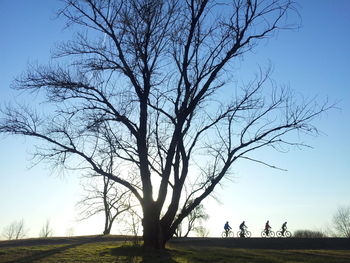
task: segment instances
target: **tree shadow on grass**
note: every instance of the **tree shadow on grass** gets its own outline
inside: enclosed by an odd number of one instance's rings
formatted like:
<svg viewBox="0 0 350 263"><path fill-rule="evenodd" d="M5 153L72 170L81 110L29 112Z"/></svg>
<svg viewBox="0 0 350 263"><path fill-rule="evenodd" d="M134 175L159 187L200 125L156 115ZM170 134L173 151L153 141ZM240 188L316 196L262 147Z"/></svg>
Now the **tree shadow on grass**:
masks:
<svg viewBox="0 0 350 263"><path fill-rule="evenodd" d="M83 242L74 243L69 245L64 246L60 246L60 247L48 250L43 251L39 251L29 256L26 256L26 257L8 261L4 263L33 263L38 260L40 260L44 258L49 257L57 253L60 253L68 249L74 248L83 244L91 242L91 240L87 240Z"/></svg>
<svg viewBox="0 0 350 263"><path fill-rule="evenodd" d="M121 246L111 250L111 254L117 258L116 262L137 263L179 263L173 259L170 250L158 250L146 249L140 246Z"/></svg>

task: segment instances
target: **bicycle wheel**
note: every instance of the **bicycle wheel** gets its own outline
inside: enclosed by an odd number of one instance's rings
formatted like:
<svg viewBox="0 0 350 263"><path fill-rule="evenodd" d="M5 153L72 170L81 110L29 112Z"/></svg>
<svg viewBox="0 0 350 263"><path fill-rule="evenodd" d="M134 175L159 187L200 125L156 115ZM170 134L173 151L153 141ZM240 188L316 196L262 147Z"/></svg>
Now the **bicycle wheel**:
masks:
<svg viewBox="0 0 350 263"><path fill-rule="evenodd" d="M281 231L277 231L276 234L277 237L282 237L282 232Z"/></svg>
<svg viewBox="0 0 350 263"><path fill-rule="evenodd" d="M266 232L264 229L261 233L261 237L266 238L267 237Z"/></svg>
<svg viewBox="0 0 350 263"><path fill-rule="evenodd" d="M245 230L245 237L249 238L250 236L251 238L251 232L247 230L246 232Z"/></svg>
<svg viewBox="0 0 350 263"><path fill-rule="evenodd" d="M225 238L228 237L228 233L225 231L223 231L221 235L223 237L221 238Z"/></svg>
<svg viewBox="0 0 350 263"><path fill-rule="evenodd" d="M232 238L233 236L234 238L234 234L233 231L230 230L228 233L228 237Z"/></svg>
<svg viewBox="0 0 350 263"><path fill-rule="evenodd" d="M243 237L241 235L241 231L238 231L237 233L237 237Z"/></svg>
<svg viewBox="0 0 350 263"><path fill-rule="evenodd" d="M269 232L269 237L274 237L275 236L275 232L271 230Z"/></svg>
<svg viewBox="0 0 350 263"><path fill-rule="evenodd" d="M292 236L291 232L287 230L286 232L285 230L285 237L289 238L290 237Z"/></svg>

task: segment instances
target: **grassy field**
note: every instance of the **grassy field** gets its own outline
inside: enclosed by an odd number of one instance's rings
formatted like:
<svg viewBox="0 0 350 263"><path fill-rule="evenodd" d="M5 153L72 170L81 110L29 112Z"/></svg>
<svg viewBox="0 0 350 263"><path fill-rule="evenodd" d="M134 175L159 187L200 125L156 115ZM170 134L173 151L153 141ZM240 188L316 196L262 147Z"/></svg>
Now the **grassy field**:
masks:
<svg viewBox="0 0 350 263"><path fill-rule="evenodd" d="M350 250L277 250L255 249L222 248L220 247L206 247L171 245L165 252L153 251L146 251L139 247L135 247L123 242L100 242L96 243L92 243L60 245L21 246L0 248L0 262L3 263L59 263L74 263L102 262L148 263L199 263L203 262L228 263L242 263L246 262L253 263L296 262L325 263L350 263Z"/></svg>

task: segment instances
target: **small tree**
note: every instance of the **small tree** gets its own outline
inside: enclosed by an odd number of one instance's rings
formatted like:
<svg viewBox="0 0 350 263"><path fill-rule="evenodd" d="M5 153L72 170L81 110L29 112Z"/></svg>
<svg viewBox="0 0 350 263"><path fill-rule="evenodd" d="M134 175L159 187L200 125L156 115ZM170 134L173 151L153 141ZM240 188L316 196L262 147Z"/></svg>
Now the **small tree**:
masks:
<svg viewBox="0 0 350 263"><path fill-rule="evenodd" d="M132 241L134 245L138 245L140 244L140 240L139 236L141 226L142 218L135 209L129 209L124 217L124 220L126 227L125 229L126 233L131 234L133 238L132 237Z"/></svg>
<svg viewBox="0 0 350 263"><path fill-rule="evenodd" d="M50 225L50 221L48 220L47 219L45 223L42 227L39 233L39 237L44 238L46 238L52 236L53 232L53 231Z"/></svg>
<svg viewBox="0 0 350 263"><path fill-rule="evenodd" d="M200 226L196 224L200 224L204 221L205 221L209 219L209 215L205 212L205 207L201 204L195 208L183 221L179 226L179 227L176 232L176 236L180 237L182 236L187 237L191 231L194 231L198 233L202 231L197 231L198 227L200 227ZM183 231L185 231L184 234L183 233L182 235Z"/></svg>
<svg viewBox="0 0 350 263"><path fill-rule="evenodd" d="M80 211L80 219L83 220L87 219L95 215L100 213L104 213L104 227L103 234L106 235L110 234L113 224L117 217L121 215L127 211L132 207L131 201L132 199L131 192L127 190L122 191L122 187L117 184L116 182L105 176L102 176L103 182L102 186L99 183L101 177L99 177L97 183L95 180L87 184L83 185L86 195L77 204L77 206Z"/></svg>
<svg viewBox="0 0 350 263"><path fill-rule="evenodd" d="M338 235L344 237L350 238L350 206L344 207L346 206L342 207L339 207L333 217L333 221L334 227Z"/></svg>
<svg viewBox="0 0 350 263"><path fill-rule="evenodd" d="M67 237L71 237L75 235L74 234L75 231L73 226L68 227L66 228L66 232L65 233Z"/></svg>
<svg viewBox="0 0 350 263"><path fill-rule="evenodd" d="M198 226L194 228L194 230L196 233L198 237L207 237L209 234L209 230L203 226Z"/></svg>
<svg viewBox="0 0 350 263"><path fill-rule="evenodd" d="M6 239L11 240L15 239L15 240L24 238L26 235L27 230L25 228L23 219L21 220L12 222L11 224L4 228L3 233L3 235Z"/></svg>

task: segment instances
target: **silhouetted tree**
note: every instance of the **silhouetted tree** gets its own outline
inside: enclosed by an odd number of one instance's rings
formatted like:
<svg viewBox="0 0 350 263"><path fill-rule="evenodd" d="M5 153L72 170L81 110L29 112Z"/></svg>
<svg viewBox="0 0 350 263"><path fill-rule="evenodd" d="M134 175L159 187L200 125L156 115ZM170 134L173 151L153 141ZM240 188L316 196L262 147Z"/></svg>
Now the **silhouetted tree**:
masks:
<svg viewBox="0 0 350 263"><path fill-rule="evenodd" d="M196 231L197 236L202 237L207 237L209 234L209 230L205 227L201 225L200 226L196 226L194 229L195 233Z"/></svg>
<svg viewBox="0 0 350 263"><path fill-rule="evenodd" d="M333 224L336 231L339 236L350 238L350 206L346 207L345 206L343 207L339 207L333 217Z"/></svg>
<svg viewBox="0 0 350 263"><path fill-rule="evenodd" d="M133 238L132 241L134 245L139 245L141 240L140 239L140 228L142 220L142 218L139 214L136 209L132 208L128 210L125 217L124 216L125 229L124 229L127 234L131 234Z"/></svg>
<svg viewBox="0 0 350 263"><path fill-rule="evenodd" d="M48 108L46 117L24 106L3 108L0 126L0 132L35 137L47 143L36 152L37 160L47 160L66 168L87 169L112 180L130 190L142 208L143 239L145 247L164 248L166 243L174 234L178 226L215 188L229 173L234 163L242 158L275 167L262 160L257 160L248 154L254 151L268 146L282 151L284 146L301 146L297 141L290 141L292 132L318 133L310 122L328 107L324 105L318 106L312 101L299 101L288 91L276 88L269 80L269 74L263 74L241 90L229 81L235 61L245 53L253 49L261 39L265 39L281 28L286 28L286 16L294 9L292 0L238 0L226 1L192 0L185 1L171 0L65 0L66 5L59 14L67 18L68 26L77 25L83 29L73 40L60 46L54 56L59 63L31 68L14 82L14 87L23 91L44 92L47 102L53 104L52 108ZM104 167L111 155L126 171L133 170L137 173L138 183L130 182L127 173L114 174ZM185 199L182 194L185 185L190 185L193 190Z"/></svg>
<svg viewBox="0 0 350 263"><path fill-rule="evenodd" d="M5 227L3 231L3 235L6 239L11 240L15 240L24 238L26 235L27 230L25 228L23 219L21 220L12 222L11 224Z"/></svg>
<svg viewBox="0 0 350 263"><path fill-rule="evenodd" d="M78 208L80 211L80 219L83 220L87 219L95 215L104 212L104 227L103 234L106 235L110 234L113 224L117 217L121 215L127 211L132 208L131 199L131 192L127 190L123 191L118 186L116 182L105 176L102 176L103 184L101 185L95 180L92 182L83 184L86 195L77 204Z"/></svg>
<svg viewBox="0 0 350 263"><path fill-rule="evenodd" d="M50 225L50 221L48 220L46 220L45 224L44 224L39 233L39 237L46 238L52 236L53 231Z"/></svg>
<svg viewBox="0 0 350 263"><path fill-rule="evenodd" d="M205 207L201 204L191 211L189 215L185 218L176 231L176 236L180 237L182 236L187 237L191 231L196 231L200 235L201 235L201 231L206 229L200 227L198 224L200 224L209 219L209 215L205 212ZM199 232L195 230L199 227ZM207 231L203 231L204 234ZM184 233L183 235L183 231L185 231Z"/></svg>
<svg viewBox="0 0 350 263"><path fill-rule="evenodd" d="M67 237L71 237L74 236L75 229L73 228L75 227L69 226L71 227L67 227L65 233L65 234Z"/></svg>

